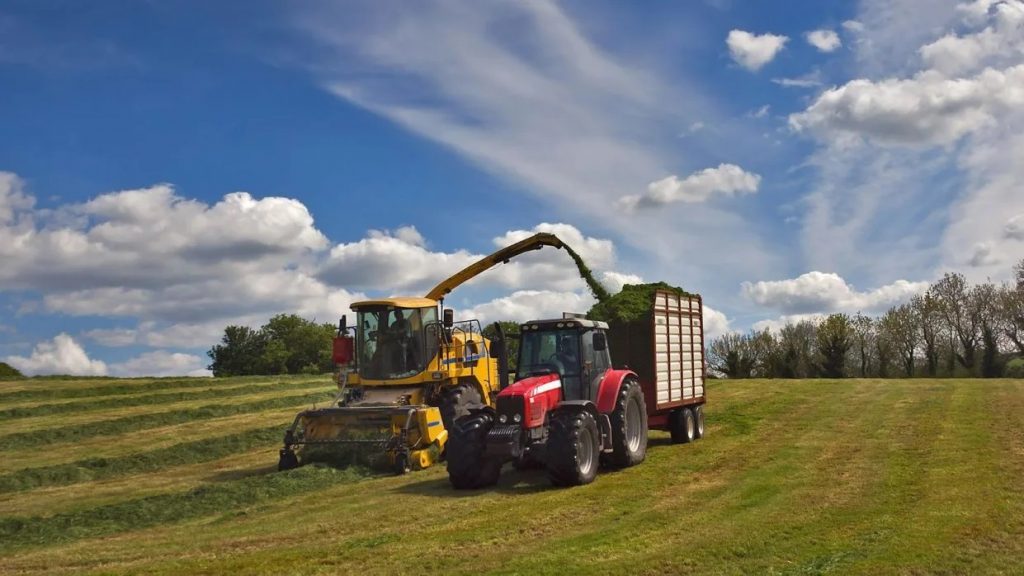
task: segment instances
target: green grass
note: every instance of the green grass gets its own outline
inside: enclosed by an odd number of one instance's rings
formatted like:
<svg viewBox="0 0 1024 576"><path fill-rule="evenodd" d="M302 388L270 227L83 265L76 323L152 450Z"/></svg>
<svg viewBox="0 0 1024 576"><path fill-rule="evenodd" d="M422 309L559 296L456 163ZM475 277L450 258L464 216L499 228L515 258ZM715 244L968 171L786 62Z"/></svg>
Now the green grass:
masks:
<svg viewBox="0 0 1024 576"><path fill-rule="evenodd" d="M666 433L653 432L646 463L631 469L601 473L594 484L572 489L552 489L541 471L517 472L507 466L496 488L469 492L452 491L442 466L396 478L310 467L284 474L272 472L276 454L255 439L273 424L238 433L239 464L204 462L201 454L226 436L223 431L156 449L138 448L105 464L118 472L103 479L102 465L74 462L87 470L64 487L59 464L51 473L0 496L5 516L0 522L1 572L135 574L227 573L496 574L1013 574L1024 572L1024 381L916 380L851 380L843 381L718 381L709 383L708 437L691 445L670 445ZM47 468L28 462L1 478L29 477Z"/></svg>
<svg viewBox="0 0 1024 576"><path fill-rule="evenodd" d="M334 391L328 391L289 396L283 396L245 403L227 403L203 406L195 408L153 413L138 414L126 417L74 425L50 428L28 432L8 434L0 437L0 444L8 449L15 449L44 446L56 443L74 442L83 439L92 437L118 434L162 426L215 418L299 404L325 402L334 397Z"/></svg>

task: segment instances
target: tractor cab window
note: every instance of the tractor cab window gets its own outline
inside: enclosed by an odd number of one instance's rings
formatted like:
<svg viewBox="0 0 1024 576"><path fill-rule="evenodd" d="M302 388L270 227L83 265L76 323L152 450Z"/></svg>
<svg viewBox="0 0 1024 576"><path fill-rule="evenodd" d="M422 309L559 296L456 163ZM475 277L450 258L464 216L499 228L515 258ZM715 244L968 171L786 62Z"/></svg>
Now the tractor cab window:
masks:
<svg viewBox="0 0 1024 576"><path fill-rule="evenodd" d="M528 325L522 329L517 375L526 376L547 373L558 373L562 381L563 393L567 399L581 399L585 397L584 392L581 387L581 372L582 358L580 354L580 333L576 327L557 329L548 329L541 327L533 329Z"/></svg>
<svg viewBox="0 0 1024 576"><path fill-rule="evenodd" d="M595 330L587 330L582 334L583 362L583 378L588 381L590 394L589 399L596 399L597 393L600 383L608 369L611 369L611 364L610 355L608 349L598 351L594 350L593 342L594 338Z"/></svg>
<svg viewBox="0 0 1024 576"><path fill-rule="evenodd" d="M423 330L426 325L437 321L437 308L400 308L385 306L361 307L357 312L358 329L357 342L360 375L365 379L376 380L407 378L424 371L428 362L436 355L438 346L436 335L431 331Z"/></svg>

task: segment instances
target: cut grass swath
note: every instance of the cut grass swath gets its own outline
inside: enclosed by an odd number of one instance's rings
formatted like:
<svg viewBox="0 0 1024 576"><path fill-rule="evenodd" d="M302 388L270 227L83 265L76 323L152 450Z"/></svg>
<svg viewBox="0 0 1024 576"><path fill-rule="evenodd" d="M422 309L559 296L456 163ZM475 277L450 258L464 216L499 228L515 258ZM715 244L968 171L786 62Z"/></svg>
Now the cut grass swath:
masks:
<svg viewBox="0 0 1024 576"><path fill-rule="evenodd" d="M311 404L328 401L333 397L334 392L328 391L295 396L278 397L254 402L235 404L215 404L197 408L139 415L78 425L45 429L37 431L11 434L0 437L0 446L6 449L15 449L42 446L62 442L70 442L91 437L125 433L167 425L180 424L196 420L222 417L301 404Z"/></svg>
<svg viewBox="0 0 1024 576"><path fill-rule="evenodd" d="M310 382L322 379L326 384L330 382L330 377L302 377L298 378L285 376L272 378L264 377L244 377L225 379L197 378L157 380L130 384L111 384L88 387L59 387L60 381L47 381L41 378L31 379L39 385L33 388L0 394L0 404L9 402L29 400L51 400L88 397L163 391L169 389L184 389L207 388L219 386L236 386L241 383L278 381L279 382Z"/></svg>
<svg viewBox="0 0 1024 576"><path fill-rule="evenodd" d="M16 492L40 487L57 486L113 478L124 475L154 471L175 466L211 461L281 442L286 424L256 429L236 434L183 443L161 449L112 458L94 458L58 465L21 469L16 472L0 476L0 493Z"/></svg>
<svg viewBox="0 0 1024 576"><path fill-rule="evenodd" d="M205 516L230 513L240 508L286 498L296 494L323 489L336 484L354 482L370 475L366 470L355 468L343 470L320 466L309 466L283 473L275 473L205 486L181 493L157 495L89 509L42 517L0 519L0 551L72 541L80 538L101 536L173 523Z"/></svg>
<svg viewBox="0 0 1024 576"><path fill-rule="evenodd" d="M0 421L18 418L23 418L66 413L76 413L94 410L161 404L174 402L215 398L228 398L256 393L286 390L298 387L301 383L293 382L280 382L271 384L254 384L232 387L213 387L203 390L180 391L127 396L117 396L107 398L10 408L0 411Z"/></svg>

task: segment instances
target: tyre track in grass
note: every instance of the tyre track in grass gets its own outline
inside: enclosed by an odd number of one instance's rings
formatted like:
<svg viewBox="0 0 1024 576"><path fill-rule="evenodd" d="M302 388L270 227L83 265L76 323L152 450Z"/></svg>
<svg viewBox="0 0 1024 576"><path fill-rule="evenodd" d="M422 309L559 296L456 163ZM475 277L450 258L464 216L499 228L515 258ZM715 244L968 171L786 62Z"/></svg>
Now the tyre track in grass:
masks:
<svg viewBox="0 0 1024 576"><path fill-rule="evenodd" d="M18 449L42 447L57 443L74 442L84 439L100 436L106 436L177 424L302 404L324 403L334 397L334 391L327 391L272 398L240 404L214 404L195 408L142 414L76 425L50 428L29 432L8 434L0 437L0 445L7 449Z"/></svg>
<svg viewBox="0 0 1024 576"><path fill-rule="evenodd" d="M209 387L205 389L164 392L141 395L116 396L97 399L74 400L65 402L14 407L0 410L0 422L17 419L85 412L107 409L143 406L153 406L170 403L235 397L240 396L306 388L301 383L287 382L262 384L249 384L238 386L223 386Z"/></svg>

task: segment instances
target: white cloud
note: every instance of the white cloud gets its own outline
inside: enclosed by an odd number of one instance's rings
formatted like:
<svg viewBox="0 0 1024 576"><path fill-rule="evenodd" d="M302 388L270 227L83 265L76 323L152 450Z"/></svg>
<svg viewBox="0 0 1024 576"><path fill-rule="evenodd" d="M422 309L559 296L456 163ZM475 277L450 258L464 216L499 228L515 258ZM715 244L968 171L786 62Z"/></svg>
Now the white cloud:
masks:
<svg viewBox="0 0 1024 576"><path fill-rule="evenodd" d="M793 279L774 281L745 282L742 286L744 296L760 306L779 310L786 314L799 314L841 312L877 312L907 301L913 296L924 292L928 287L928 282L912 282L900 280L868 292L857 291L837 274L812 271Z"/></svg>
<svg viewBox="0 0 1024 576"><path fill-rule="evenodd" d="M84 376L98 376L107 374L107 367L104 362L90 359L85 351L72 337L65 333L60 333L50 341L39 342L35 347L30 357L8 356L4 361L26 375L62 374Z"/></svg>
<svg viewBox="0 0 1024 576"><path fill-rule="evenodd" d="M751 71L757 71L774 59L783 48L788 40L786 36L770 34L757 35L746 31L735 29L728 33L726 42L733 60L738 64Z"/></svg>
<svg viewBox="0 0 1024 576"><path fill-rule="evenodd" d="M975 244L972 248L968 262L970 266L975 268L993 265L1002 262L993 252L993 247L991 243L985 242L980 242Z"/></svg>
<svg viewBox="0 0 1024 576"><path fill-rule="evenodd" d="M919 52L926 66L950 77L976 71L988 66L1003 66L1019 61L1024 52L1024 2L1017 0L1005 0L993 2L984 1L968 5L960 5L961 10L966 16L966 23L978 25L990 20L992 24L975 33L962 35L950 33L935 41L920 48Z"/></svg>
<svg viewBox="0 0 1024 576"><path fill-rule="evenodd" d="M549 318L560 318L564 312L586 313L595 302L591 295L572 292L523 290L459 311L458 316L464 318L477 318L485 325L498 320L519 322Z"/></svg>
<svg viewBox="0 0 1024 576"><path fill-rule="evenodd" d="M825 92L805 111L790 116L790 126L796 131L810 131L824 138L835 139L847 136L870 139L886 144L935 145L949 144L968 134L997 125L1002 117L1024 105L1024 65L1003 70L988 69L973 78L951 79L935 71L922 72L909 79L889 79L878 82L867 80L856 80Z"/></svg>
<svg viewBox="0 0 1024 576"><path fill-rule="evenodd" d="M823 83L820 71L816 69L801 76L793 78L773 78L772 82L784 87L807 88L813 88L821 86Z"/></svg>
<svg viewBox="0 0 1024 576"><path fill-rule="evenodd" d="M733 164L722 164L715 168L708 168L692 174L682 179L675 175L650 183L645 194L622 197L618 205L628 210L657 207L676 202L693 203L703 202L715 195L731 196L740 194L755 193L758 189L761 179L759 175L748 172Z"/></svg>
<svg viewBox="0 0 1024 576"><path fill-rule="evenodd" d="M834 30L826 29L819 29L807 33L806 38L807 42L821 52L828 53L835 51L843 45L839 36Z"/></svg>
<svg viewBox="0 0 1024 576"><path fill-rule="evenodd" d="M703 313L704 337L706 343L710 343L711 340L727 333L730 331L730 322L725 314L706 305L703 306Z"/></svg>
<svg viewBox="0 0 1024 576"><path fill-rule="evenodd" d="M754 111L747 114L751 117L760 119L766 117L770 114L771 106L766 104Z"/></svg>
<svg viewBox="0 0 1024 576"><path fill-rule="evenodd" d="M174 353L163 350L157 350L148 352L124 362L110 364L110 371L112 375L123 377L137 377L144 376L157 377L176 376L180 375L210 377L212 376L212 372L206 368L206 361L199 356L181 353Z"/></svg>
<svg viewBox="0 0 1024 576"><path fill-rule="evenodd" d="M1003 233L1005 238L1020 240L1024 241L1024 214L1019 214L1009 219L1003 229Z"/></svg>
<svg viewBox="0 0 1024 576"><path fill-rule="evenodd" d="M756 322L751 326L752 330L757 331L768 330L777 334L787 325L797 324L804 321L810 321L814 323L820 323L827 315L814 313L802 314L784 315L774 319L767 319Z"/></svg>
<svg viewBox="0 0 1024 576"><path fill-rule="evenodd" d="M30 209L34 206L34 198L24 192L24 182L15 174L8 172L0 171L0 225L10 225L14 223L16 215Z"/></svg>

